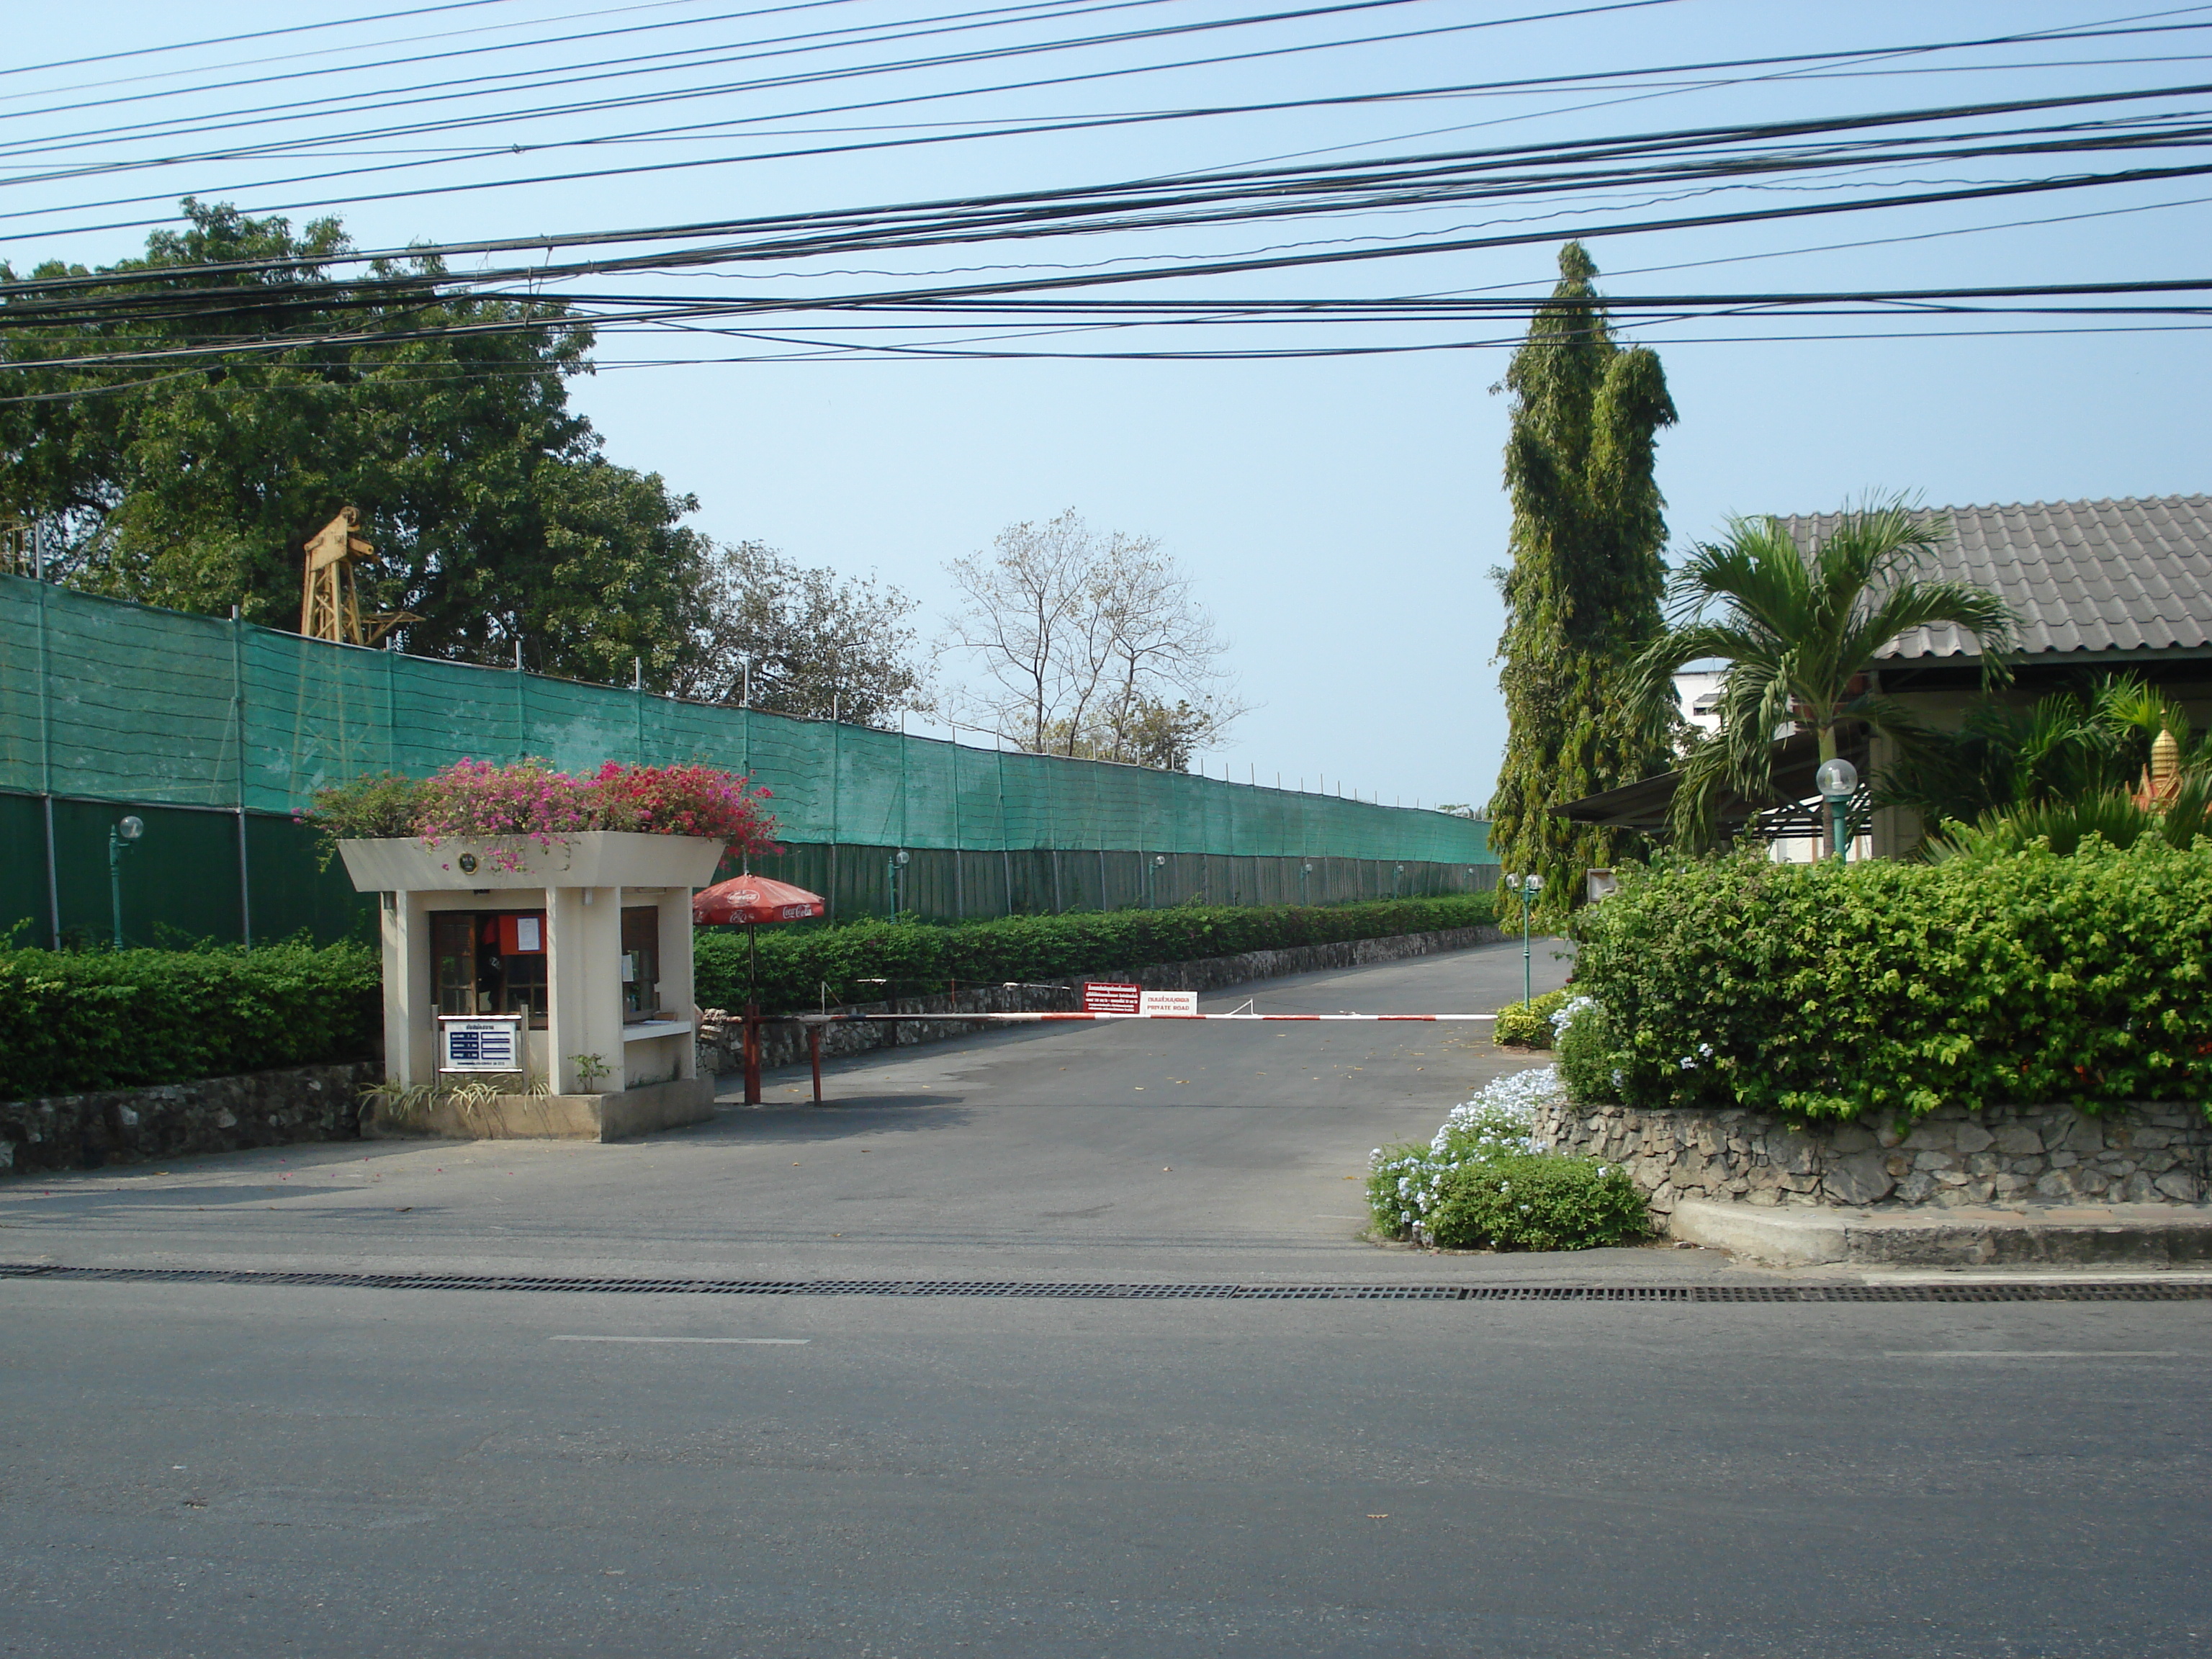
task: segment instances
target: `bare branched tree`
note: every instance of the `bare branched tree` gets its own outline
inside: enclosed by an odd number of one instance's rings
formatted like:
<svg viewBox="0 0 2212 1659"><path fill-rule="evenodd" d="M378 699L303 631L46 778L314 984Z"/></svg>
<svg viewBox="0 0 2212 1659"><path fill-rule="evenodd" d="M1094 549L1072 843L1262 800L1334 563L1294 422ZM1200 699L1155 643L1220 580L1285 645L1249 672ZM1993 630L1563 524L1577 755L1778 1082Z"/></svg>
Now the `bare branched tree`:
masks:
<svg viewBox="0 0 2212 1659"><path fill-rule="evenodd" d="M949 569L963 601L945 642L974 653L985 680L957 700L957 713L1024 749L1182 769L1246 710L1219 663L1228 647L1194 596L1193 580L1149 536L1093 532L1072 508L1050 522L1012 525L995 539L993 550L953 562Z"/></svg>
<svg viewBox="0 0 2212 1659"><path fill-rule="evenodd" d="M922 710L931 707L927 672L913 657L917 632L905 622L918 603L895 586L878 586L873 578L841 579L832 568L799 567L758 542L711 547L701 578L693 629L696 660L683 675L678 694L703 701L740 703L772 712L888 727L901 709Z"/></svg>

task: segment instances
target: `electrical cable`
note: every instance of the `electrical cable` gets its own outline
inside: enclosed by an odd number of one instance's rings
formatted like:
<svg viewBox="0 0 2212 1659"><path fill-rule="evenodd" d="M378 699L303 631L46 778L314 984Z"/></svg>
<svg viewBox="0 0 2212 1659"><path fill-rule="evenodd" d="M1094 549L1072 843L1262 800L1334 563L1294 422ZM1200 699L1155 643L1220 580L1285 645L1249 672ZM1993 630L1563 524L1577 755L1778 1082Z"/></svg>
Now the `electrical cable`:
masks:
<svg viewBox="0 0 2212 1659"><path fill-rule="evenodd" d="M909 138L880 139L532 175L465 181L367 195L327 197L256 206L252 212L268 213L418 198L478 191L592 181L761 161L800 159L1170 121L1377 102L1482 95L1497 88L1561 84L1599 76L1537 77L1528 82L1493 83L1489 87L1437 88L1237 106L1201 106L1174 111L1130 112L1055 120L1042 117L1024 125L950 133L935 131ZM239 192L505 158L515 152L509 147L311 173L196 190L195 196L229 197ZM0 188L108 173L147 169L179 164L166 159L0 178ZM49 216L58 210L82 211L173 200L171 191L72 204L68 210L48 208L0 213L0 223ZM173 215L75 228L79 232L147 228L172 222ZM525 147L525 152L640 141L611 137ZM1747 83L1745 79L1692 83L1700 88ZM1384 140L1369 140L1335 148L1365 148ZM1626 77L1651 71L1613 71ZM2039 68L2067 66L2038 64L2018 67Z"/></svg>
<svg viewBox="0 0 2212 1659"><path fill-rule="evenodd" d="M349 107L336 105L326 112L341 115L392 106L392 94L473 88L453 96L481 96L500 92L565 85L617 76L583 71L622 70L627 74L654 73L811 51L871 45L975 28L997 27L1168 3L1168 0L1030 0L1029 3L991 8L791 35L678 49L672 52L548 66L341 95L366 100ZM0 123L122 105L137 106L150 97L203 95L298 81L300 75L290 72L177 88L161 94L136 94L25 110L0 110ZM540 46L554 42L527 40L349 65L319 75L362 73L381 68L410 67L450 58ZM719 15L719 18L636 26L640 30L697 26L705 21L762 16L840 3L843 0L804 0L804 3ZM202 118L182 116L60 137L174 136L155 131ZM296 100L223 112L228 115L298 115ZM533 85L518 88L490 84L527 76ZM702 64L672 64L665 59L700 58L718 53ZM1415 3L1415 0L1363 0L1366 5ZM765 46L786 46L786 52L766 52L752 50ZM563 39L590 40L600 35L586 34ZM401 100L401 103L442 101L436 100ZM933 24L958 25L942 28L921 27ZM868 35L858 40L839 37Z"/></svg>
<svg viewBox="0 0 2212 1659"><path fill-rule="evenodd" d="M477 9L489 5L513 3L514 0L446 0L446 3L412 7L394 11L254 31L151 47L143 47L39 64L0 68L0 76L13 76L195 49L210 46L231 44L356 26L359 24Z"/></svg>
<svg viewBox="0 0 2212 1659"><path fill-rule="evenodd" d="M1251 208L1241 198L1300 198L1290 205L1305 212L1343 210L1313 206L1334 196L1419 183L1437 201L1449 169L1471 177L1534 161L1555 164L1636 159L1704 146L1742 145L1991 116L2204 95L2212 84L2195 84L1894 111L1826 118L1702 128L1206 174L1184 184L1152 179L700 222L498 239L191 266L193 277L250 272L265 276L306 265L453 259L503 252L693 240L748 234L755 240L781 233L786 240L733 248L535 266L534 276L549 280L576 272L744 258L791 257L798 234L835 234L837 246L910 246L987 231L994 235L1018 234L1026 224L1052 234L1151 227L1151 222L1103 222L1102 215L1185 210L1181 224L1201 222L1191 210L1222 204L1204 222L1274 215L1284 210ZM75 286L112 289L135 283L173 283L186 267L149 267L135 272L93 273L38 284L48 295ZM1721 154L1711 165L1748 179L1753 166L1795 167L1797 159L1778 152ZM2062 181L2037 180L1993 186L1999 191L2075 187ZM1577 176L1583 189L1607 179ZM1500 187L1498 178L1476 180L1486 189ZM2086 145L2106 141L2086 137L2064 142ZM18 286L0 282L0 299ZM2123 175L2094 175L2085 184Z"/></svg>
<svg viewBox="0 0 2212 1659"><path fill-rule="evenodd" d="M290 142L285 148L298 149L585 112L738 93L1076 50L1418 3L1421 0L1334 0L1334 3L1297 9L940 54L932 57L801 72L744 82L495 112L313 137ZM297 100L228 111L219 121L190 117L0 143L0 155L41 154L81 148L121 137L169 139L269 125L255 117L297 118ZM480 76L387 89L335 100L315 111L318 119L432 105L483 95ZM491 89L508 94L667 72L665 66L581 74L584 65L526 72L541 77L529 84ZM1308 50L1401 40L1499 26L1486 21L1282 50ZM744 50L712 61L715 64L740 63L823 51L821 46L786 46L772 40L773 50ZM1515 21L1547 21L1553 17L1679 3L1682 0L1613 0L1608 3ZM942 28L907 28L852 44L879 45L992 24ZM267 146L245 146L225 153L226 159L258 154ZM1119 9L1111 0L1096 9ZM477 91L442 91L470 86Z"/></svg>

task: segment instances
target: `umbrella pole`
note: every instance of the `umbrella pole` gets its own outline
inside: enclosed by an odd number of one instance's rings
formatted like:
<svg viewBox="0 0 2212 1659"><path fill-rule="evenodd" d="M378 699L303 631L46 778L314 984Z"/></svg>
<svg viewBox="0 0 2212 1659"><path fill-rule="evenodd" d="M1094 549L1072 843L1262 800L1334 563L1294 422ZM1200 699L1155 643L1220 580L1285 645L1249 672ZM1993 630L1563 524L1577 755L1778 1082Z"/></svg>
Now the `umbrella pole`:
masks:
<svg viewBox="0 0 2212 1659"><path fill-rule="evenodd" d="M762 1104L759 1006L757 1001L757 933L749 927L749 995L743 1027L744 1100L746 1105Z"/></svg>

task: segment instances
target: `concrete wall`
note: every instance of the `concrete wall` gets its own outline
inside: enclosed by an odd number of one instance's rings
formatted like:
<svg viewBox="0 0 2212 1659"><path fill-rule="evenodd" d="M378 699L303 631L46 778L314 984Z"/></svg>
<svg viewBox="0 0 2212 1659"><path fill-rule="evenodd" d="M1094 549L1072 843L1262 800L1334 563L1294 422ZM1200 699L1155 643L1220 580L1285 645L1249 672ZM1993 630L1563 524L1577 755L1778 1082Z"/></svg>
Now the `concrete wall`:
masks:
<svg viewBox="0 0 2212 1659"><path fill-rule="evenodd" d="M2197 1106L2146 1104L2093 1120L2064 1105L2003 1107L1977 1112L1947 1107L1909 1127L1838 1122L1799 1127L1771 1115L1745 1111L1644 1111L1615 1106L1582 1106L1563 1098L1539 1109L1534 1133L1540 1146L1622 1165L1662 1217L1683 1198L1762 1206L1950 1207L2117 1203L2196 1205L2212 1189L2212 1126Z"/></svg>

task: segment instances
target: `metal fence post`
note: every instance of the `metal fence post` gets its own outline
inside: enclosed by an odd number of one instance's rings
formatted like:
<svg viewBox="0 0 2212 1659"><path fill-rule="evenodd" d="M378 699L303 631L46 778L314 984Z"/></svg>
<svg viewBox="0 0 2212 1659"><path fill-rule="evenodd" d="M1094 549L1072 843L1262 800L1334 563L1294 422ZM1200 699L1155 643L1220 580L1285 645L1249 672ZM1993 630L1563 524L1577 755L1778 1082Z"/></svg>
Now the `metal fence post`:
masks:
<svg viewBox="0 0 2212 1659"><path fill-rule="evenodd" d="M40 690L40 757L45 861L47 886L51 947L58 952L62 944L55 826L52 750L52 674L46 584L41 579L35 588Z"/></svg>
<svg viewBox="0 0 2212 1659"><path fill-rule="evenodd" d="M235 814L242 949L250 952L252 946L252 916L246 809L247 790L246 763L246 687L242 661L242 619L239 607L234 605L231 616L234 679L233 710L236 760L236 799Z"/></svg>

